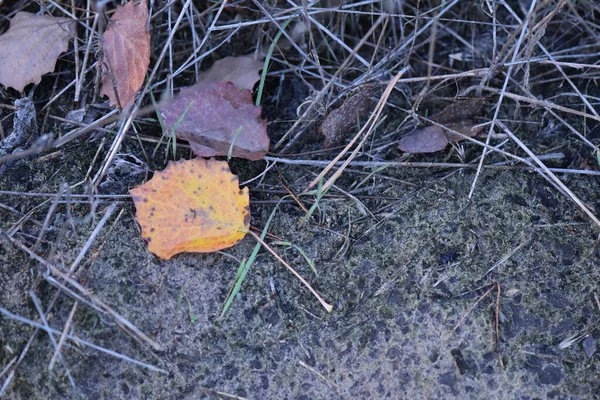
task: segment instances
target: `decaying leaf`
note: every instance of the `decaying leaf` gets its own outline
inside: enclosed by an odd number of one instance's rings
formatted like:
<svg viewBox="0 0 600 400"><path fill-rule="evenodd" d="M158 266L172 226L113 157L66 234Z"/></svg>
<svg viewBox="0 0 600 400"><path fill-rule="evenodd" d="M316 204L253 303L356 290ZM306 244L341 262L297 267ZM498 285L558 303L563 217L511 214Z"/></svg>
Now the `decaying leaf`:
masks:
<svg viewBox="0 0 600 400"><path fill-rule="evenodd" d="M163 171L156 172L151 180L130 191L137 210L136 219L141 227L142 236L148 243L148 250L163 259L168 259L181 252L211 252L230 247L242 239L248 231L250 219L248 188L240 189L238 177L232 174L226 162L209 159L196 158L191 160L171 161Z"/></svg>
<svg viewBox="0 0 600 400"><path fill-rule="evenodd" d="M263 63L248 56L241 56L237 57L226 57L217 61L206 71L200 74L197 82L194 86L198 85L206 88L222 82L231 82L239 89L247 89L252 90L255 84L260 78L258 71L263 68Z"/></svg>
<svg viewBox="0 0 600 400"><path fill-rule="evenodd" d="M483 130L483 126L479 126L475 128L475 123L467 118L477 113L481 110L483 103L482 99L467 99L454 102L446 107L441 111L431 116L430 119L445 126L449 131L438 126L431 126L421 129L417 129L411 132L402 138L398 144L398 148L403 151L413 153L429 153L443 150L450 142L458 142L465 139L462 135L470 137L474 137ZM452 132L453 130L461 134Z"/></svg>
<svg viewBox="0 0 600 400"><path fill-rule="evenodd" d="M485 103L485 99L479 98L469 98L467 99L457 100L447 106L439 112L431 116L430 119L436 122L443 124L449 122L464 120L464 119L469 118L478 113L479 113Z"/></svg>
<svg viewBox="0 0 600 400"><path fill-rule="evenodd" d="M254 107L250 90L239 90L232 82L222 82L206 88L203 83L182 89L178 95L160 108L161 115L169 132L175 131L177 137L189 141L191 148L197 156L210 157L218 155L228 155L231 151L231 156L255 160L263 159L269 149L269 139L266 131L267 121L261 118L261 107Z"/></svg>
<svg viewBox="0 0 600 400"><path fill-rule="evenodd" d="M372 96L374 92L373 87L367 87L344 101L344 103L338 108L329 113L318 130L319 133L325 136L324 147L328 148L336 146L342 143L350 131L352 127L356 127L358 120L366 116L370 110L372 105Z"/></svg>
<svg viewBox="0 0 600 400"><path fill-rule="evenodd" d="M136 3L132 0L123 6L119 6L109 21L102 38L102 43L104 55L103 61L107 69L102 81L101 95L105 95L109 97L111 105L125 107L133 104L137 93L144 81L150 61L150 34L146 27L148 16L148 8L145 0Z"/></svg>
<svg viewBox="0 0 600 400"><path fill-rule="evenodd" d="M59 55L68 50L68 44L73 34L75 23L72 19L62 18L57 18L47 15L38 15L26 12L18 12L11 21L9 30L0 36L0 83L7 87L11 87L19 91L23 91L24 87L30 83L38 84L41 80L42 75L54 71L55 65Z"/></svg>
<svg viewBox="0 0 600 400"><path fill-rule="evenodd" d="M464 121L450 122L443 124L445 126L449 129L460 133L466 136L470 137L474 137L478 134L483 130L485 126L479 126L475 127L475 123L470 120L462 120ZM444 135L445 135L449 142L457 142L465 139L461 136L449 131L444 131Z"/></svg>
<svg viewBox="0 0 600 400"><path fill-rule="evenodd" d="M398 147L401 151L412 153L429 153L442 150L447 146L448 141L441 128L437 126L430 126L422 129L417 129L404 136L400 141Z"/></svg>
<svg viewBox="0 0 600 400"><path fill-rule="evenodd" d="M429 153L443 150L449 143L464 140L462 136L445 130L438 126L431 126L421 129L417 129L404 136L399 142L398 147L401 151L412 153ZM471 120L459 122L450 122L443 125L468 137L473 137L483 130L483 125L473 129L474 124Z"/></svg>

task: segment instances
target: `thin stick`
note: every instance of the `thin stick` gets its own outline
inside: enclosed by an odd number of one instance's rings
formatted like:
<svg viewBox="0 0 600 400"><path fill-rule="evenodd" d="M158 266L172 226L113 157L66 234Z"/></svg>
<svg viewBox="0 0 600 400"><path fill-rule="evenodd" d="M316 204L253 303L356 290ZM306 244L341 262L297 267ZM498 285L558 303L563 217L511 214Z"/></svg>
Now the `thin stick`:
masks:
<svg viewBox="0 0 600 400"><path fill-rule="evenodd" d="M65 369L68 379L72 387L75 388L76 386L65 359L60 351L59 346L54 336L51 332L43 309L41 303L39 299L31 289L29 294L40 317L40 319L47 333L51 343L55 350L55 354L57 355Z"/></svg>
<svg viewBox="0 0 600 400"><path fill-rule="evenodd" d="M79 98L81 90L85 76L85 70L87 65L91 47L94 37L94 33L96 30L98 19L100 14L96 13L94 19L90 33L88 33L88 40L85 51L80 76L79 74L79 79L77 79L76 87L74 97L74 102L79 102Z"/></svg>
<svg viewBox="0 0 600 400"><path fill-rule="evenodd" d="M101 352L149 369L153 371L168 374L168 371L162 369L146 363L137 360L97 345L70 334L66 336L74 342L91 348ZM51 334L60 335L61 332L52 328L44 326L43 324L24 318L9 311L2 307L0 307L0 313L8 318L42 330Z"/></svg>
<svg viewBox="0 0 600 400"><path fill-rule="evenodd" d="M496 349L498 356L499 362L502 369L504 369L504 363L502 359L502 352L500 346L500 310L501 288L500 283L496 282L497 287L497 291L495 319L495 333Z"/></svg>
<svg viewBox="0 0 600 400"><path fill-rule="evenodd" d="M472 304L464 314L453 328L451 332L452 336L454 334L459 327L463 324L467 317L476 306L496 287L493 284L489 289Z"/></svg>
<svg viewBox="0 0 600 400"><path fill-rule="evenodd" d="M333 311L333 307L329 304L315 291L307 281L286 262L257 235L253 232L249 230L248 233L250 234L263 246L281 263L295 276L301 281L317 299L325 309L329 312Z"/></svg>
<svg viewBox="0 0 600 400"><path fill-rule="evenodd" d="M61 350L66 340L68 333L71 328L72 323L77 307L79 303L75 301L72 308L64 327L57 346L48 366L48 371L52 371L57 358L60 354L60 350Z"/></svg>

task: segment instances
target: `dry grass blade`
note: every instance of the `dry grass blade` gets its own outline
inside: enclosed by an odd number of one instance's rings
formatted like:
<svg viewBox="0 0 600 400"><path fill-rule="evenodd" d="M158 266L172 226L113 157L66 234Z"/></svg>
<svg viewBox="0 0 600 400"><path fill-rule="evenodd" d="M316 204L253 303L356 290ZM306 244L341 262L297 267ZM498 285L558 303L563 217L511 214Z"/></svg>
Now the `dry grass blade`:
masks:
<svg viewBox="0 0 600 400"><path fill-rule="evenodd" d="M286 262L260 238L261 237L251 231L248 232L265 248L281 263L298 279L315 297L325 309L329 312L333 311L333 307L324 300L312 287L305 279Z"/></svg>
<svg viewBox="0 0 600 400"><path fill-rule="evenodd" d="M334 167L336 162L340 160L354 145L363 134L366 130L366 132L363 138L351 155L344 162L334 174L323 186L322 190L327 191L335 181L343 172L346 167L354 158L366 140L373 131L376 125L377 121L383 110L389 97L397 82L408 69L408 67L403 67L394 77L387 86L370 117L363 127L348 144L314 180L309 184L305 190L305 192L317 185L320 180L324 178L327 173Z"/></svg>
<svg viewBox="0 0 600 400"><path fill-rule="evenodd" d="M515 136L513 132L506 127L502 122L498 121L496 122L506 134L522 149L526 152L529 156L553 182L565 192L570 197L572 201L576 203L583 212L600 228L600 221L588 207L580 200L578 196L574 193L536 156L520 139Z"/></svg>
<svg viewBox="0 0 600 400"><path fill-rule="evenodd" d="M0 235L4 235L11 243L25 252L32 258L48 268L50 272L59 278L71 287L80 295L90 299L91 303L96 306L98 310L106 313L112 316L118 324L123 326L142 340L147 343L153 348L158 351L162 350L162 346L142 332L129 321L91 293L79 283L54 265L33 252L19 241L6 234L0 230ZM56 282L53 277L47 276L46 279L51 282Z"/></svg>
<svg viewBox="0 0 600 400"><path fill-rule="evenodd" d="M67 335L67 338L72 341L81 345L86 346L101 352L112 356L149 369L153 371L167 374L167 371L146 363L142 362L92 343L72 335ZM49 335L61 335L60 331L47 327L37 322L26 319L11 312L0 306L0 313L9 318L23 323L41 330L48 332ZM0 395L4 394L1 391Z"/></svg>
<svg viewBox="0 0 600 400"><path fill-rule="evenodd" d="M494 130L495 125L498 119L505 93L512 74L514 64L510 64L508 68L498 100L494 110L494 115L491 122L486 139L486 144L489 144L491 136ZM520 26L521 31L518 39L514 47L512 59L511 61L514 62L518 56L521 45L525 36L529 22L532 17L537 1L535 0L531 2L528 14L524 24L522 22ZM471 198L475 189L476 184L482 169L483 164L487 153L487 149L483 148L477 171L469 192L468 197Z"/></svg>

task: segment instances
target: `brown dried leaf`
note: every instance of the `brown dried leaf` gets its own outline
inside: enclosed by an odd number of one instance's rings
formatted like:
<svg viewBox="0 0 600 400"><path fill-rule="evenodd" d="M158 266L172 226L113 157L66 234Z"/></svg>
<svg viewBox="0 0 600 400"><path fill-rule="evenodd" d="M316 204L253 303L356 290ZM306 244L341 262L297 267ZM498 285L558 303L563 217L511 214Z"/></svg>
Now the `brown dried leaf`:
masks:
<svg viewBox="0 0 600 400"><path fill-rule="evenodd" d="M475 125L473 121L469 120L465 120L463 121L446 123L443 125L450 129L461 133L466 136L470 137L474 137L483 130L484 126L478 126L477 128L473 129ZM453 133L454 132L444 131L446 138L451 142L458 142L465 139L461 136Z"/></svg>
<svg viewBox="0 0 600 400"><path fill-rule="evenodd" d="M437 126L430 126L422 129L417 129L404 136L400 141L398 147L401 151L412 153L430 153L442 150L447 146L448 141L442 129Z"/></svg>
<svg viewBox="0 0 600 400"><path fill-rule="evenodd" d="M366 116L370 110L373 102L371 98L375 90L371 86L360 91L351 97L345 100L343 104L338 108L329 113L318 130L319 133L325 136L324 148L328 148L336 146L343 142L351 128L356 126L358 119Z"/></svg>
<svg viewBox="0 0 600 400"><path fill-rule="evenodd" d="M456 101L446 107L438 113L431 116L430 119L450 129L469 137L474 137L484 128L480 126L473 130L474 122L465 118L469 117L479 112L484 104L483 99L477 98L471 98L469 99ZM458 142L466 138L458 134L445 130L438 126L430 126L422 129L417 129L408 134L400 140L398 148L403 151L413 153L429 153L442 150L451 142Z"/></svg>
<svg viewBox="0 0 600 400"><path fill-rule="evenodd" d="M431 116L430 119L438 123L444 124L448 122L460 120L471 117L479 112L485 103L485 99L479 98L469 98L462 100L458 100L450 104L439 112Z"/></svg>
<svg viewBox="0 0 600 400"><path fill-rule="evenodd" d="M119 6L109 21L107 28L103 34L102 43L104 54L104 64L109 68L102 81L102 89L101 94L109 97L111 105L119 105L123 108L133 104L137 93L144 81L150 60L150 34L146 27L148 16L147 2L143 0L137 4L132 0L123 6Z"/></svg>
<svg viewBox="0 0 600 400"><path fill-rule="evenodd" d="M241 56L237 57L226 57L217 61L206 71L200 74L199 78L196 84L205 87L209 87L221 82L231 82L239 89L247 89L252 90L255 84L260 78L258 71L263 68L263 63L248 56Z"/></svg>
<svg viewBox="0 0 600 400"><path fill-rule="evenodd" d="M429 153L442 150L451 142L458 142L465 139L465 138L457 134L445 130L438 126L430 126L422 129L417 129L411 132L402 138L399 143L398 148L403 151L411 153ZM483 125L473 129L474 123L467 119L466 121L445 123L444 126L450 129L469 137L473 137L483 130Z"/></svg>
<svg viewBox="0 0 600 400"><path fill-rule="evenodd" d="M42 75L54 71L58 56L68 50L68 44L73 34L75 23L72 19L54 17L46 15L38 15L26 12L18 12L11 21L9 30L0 37L0 83L7 87L11 87L19 91L23 91L24 87L30 83L38 84L41 80Z"/></svg>
<svg viewBox="0 0 600 400"><path fill-rule="evenodd" d="M266 132L267 121L261 118L261 107L254 107L250 90L239 90L232 82L222 82L206 88L203 83L182 89L178 95L160 108L160 112L167 128L171 133L174 129L177 137L189 141L191 147L195 154L202 157L210 157L218 155L228 155L231 147L233 157L245 158L251 160L258 160L264 158L269 148L269 139Z"/></svg>

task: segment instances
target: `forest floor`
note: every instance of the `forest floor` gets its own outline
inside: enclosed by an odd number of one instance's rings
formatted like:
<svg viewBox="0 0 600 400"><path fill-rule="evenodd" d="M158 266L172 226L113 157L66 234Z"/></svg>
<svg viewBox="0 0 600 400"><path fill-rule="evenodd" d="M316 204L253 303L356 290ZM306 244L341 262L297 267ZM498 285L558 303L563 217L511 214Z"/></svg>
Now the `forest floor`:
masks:
<svg viewBox="0 0 600 400"><path fill-rule="evenodd" d="M231 248L210 254L184 253L163 261L149 252L140 231L128 190L145 182L170 159L193 158L184 141L173 155L163 143L155 154L161 127L154 115L140 116L111 159L109 152L123 124L117 123L85 133L57 147L21 156L42 132L54 131L59 138L108 114L106 98L94 98L94 71L89 72L87 113L93 120L74 128L63 117L82 106L73 103L72 89L42 112L49 99L73 79L73 47L61 56L58 68L30 92L40 129L20 148L0 158L0 396L7 399L183 399L520 398L588 399L600 395L600 363L595 343L600 334L600 228L590 215L600 215L598 148L600 140L596 59L600 51L599 8L594 2L540 1L523 9L522 2L439 2L433 1L369 2L341 7L329 2L293 8L290 3L243 1L221 10L220 4L199 2L192 8L178 2L154 11L154 25L173 23L181 13L187 21L172 38L174 61L186 59L198 43L182 44L191 27L209 32L201 69L226 56L238 56L269 47L278 29L268 17L315 16L298 45L275 50L264 92L263 109L272 146L266 161L230 160L231 171L250 189L251 226L262 230L276 207L266 240L334 309L328 313L305 287L267 251L262 248L226 315L221 315L241 260L248 258L257 242L249 236ZM374 132L328 192L319 196L317 209L308 220L300 204L310 208L318 198L302 191L359 131L353 127L340 147L325 149L317 130L325 115L366 82L373 86L378 100L391 79L405 66L410 66L391 93ZM472 96L477 85L483 108L473 117L476 123L487 123L482 134L430 154L405 154L396 148L399 140L460 96ZM27 325L41 320L35 302L39 302L49 326L100 346L111 353L66 339L55 368L48 370L55 349L47 333ZM23 121L14 110L23 95L11 89L0 89L4 138ZM167 44L168 29L152 28L153 62ZM364 38L367 44L355 54L372 61L370 70L325 33L331 33L351 50ZM194 83L193 71L174 78L178 88ZM491 121L495 128L482 167L478 169ZM37 3L19 2L20 9L37 12ZM92 179L108 159L107 172L99 181ZM6 25L15 9L0 8ZM301 60L298 48L321 62ZM167 60L156 81L170 73ZM314 102L320 102L314 113L303 113ZM78 267L71 279L60 272ZM49 1L49 10L60 16L60 10ZM157 99L166 86L153 87ZM273 244L276 237L292 245ZM338 71L346 56L352 60ZM364 36L375 25L375 35ZM315 273L305 259L314 261Z"/></svg>

